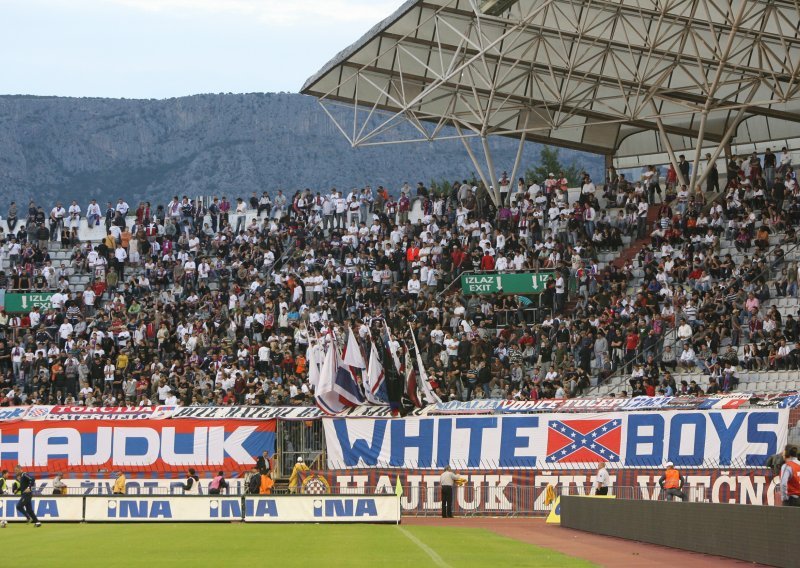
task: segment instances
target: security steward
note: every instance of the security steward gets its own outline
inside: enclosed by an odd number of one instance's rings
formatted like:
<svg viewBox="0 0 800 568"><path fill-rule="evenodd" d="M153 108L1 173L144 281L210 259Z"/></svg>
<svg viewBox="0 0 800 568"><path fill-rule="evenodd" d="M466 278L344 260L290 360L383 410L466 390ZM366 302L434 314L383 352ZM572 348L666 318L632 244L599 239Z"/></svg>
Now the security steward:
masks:
<svg viewBox="0 0 800 568"><path fill-rule="evenodd" d="M685 484L685 478L674 468L674 464L671 462L666 462L666 470L659 480L659 485L665 493L665 498L677 497L684 501L687 499L686 494L682 490Z"/></svg>
<svg viewBox="0 0 800 568"><path fill-rule="evenodd" d="M35 481L32 475L23 471L21 467L17 464L15 471L16 478L19 484L19 489L20 497L16 507L20 514L26 518L28 522L34 522L34 527L38 528L42 526L35 513L32 501L33 493L35 486Z"/></svg>
<svg viewBox="0 0 800 568"><path fill-rule="evenodd" d="M607 469L607 464L601 461L598 465L598 469L593 487L594 494L600 496L606 496L609 494L609 490L611 486L611 479Z"/></svg>
<svg viewBox="0 0 800 568"><path fill-rule="evenodd" d="M453 502L454 486L463 482L464 478L461 477L453 472L448 465L440 477L440 481L442 496L441 495L442 518L453 518Z"/></svg>
<svg viewBox="0 0 800 568"><path fill-rule="evenodd" d="M781 471L780 484L781 497L783 506L800 506L800 461L798 461L798 447L791 447L786 451L784 464Z"/></svg>
<svg viewBox="0 0 800 568"><path fill-rule="evenodd" d="M188 468L188 475L185 482L183 486L184 495L200 495L199 477L196 473L194 468Z"/></svg>

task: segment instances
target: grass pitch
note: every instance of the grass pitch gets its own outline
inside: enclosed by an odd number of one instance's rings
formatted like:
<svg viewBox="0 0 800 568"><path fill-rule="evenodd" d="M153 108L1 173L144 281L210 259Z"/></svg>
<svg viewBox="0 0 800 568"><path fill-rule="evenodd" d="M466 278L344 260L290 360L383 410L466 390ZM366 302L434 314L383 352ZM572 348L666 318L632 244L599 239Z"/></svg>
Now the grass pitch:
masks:
<svg viewBox="0 0 800 568"><path fill-rule="evenodd" d="M594 566L588 562L501 536L483 529L447 527L392 525L176 524L70 524L48 523L38 529L14 522L1 532L4 566L77 568L154 567L256 566L348 568L403 567L461 568L490 566L578 568Z"/></svg>

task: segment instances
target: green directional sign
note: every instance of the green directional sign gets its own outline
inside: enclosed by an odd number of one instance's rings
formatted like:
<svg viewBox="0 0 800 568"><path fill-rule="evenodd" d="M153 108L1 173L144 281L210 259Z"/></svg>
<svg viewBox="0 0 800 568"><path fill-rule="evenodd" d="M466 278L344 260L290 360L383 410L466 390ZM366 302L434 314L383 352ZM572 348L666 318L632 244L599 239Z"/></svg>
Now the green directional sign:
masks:
<svg viewBox="0 0 800 568"><path fill-rule="evenodd" d="M45 309L51 307L51 299L54 293L6 293L4 296L4 305L5 311L13 313L18 312L30 312L35 305Z"/></svg>
<svg viewBox="0 0 800 568"><path fill-rule="evenodd" d="M493 273L461 275L462 290L466 295L487 294L536 294L544 292L547 279L555 274L552 272L541 272L537 273L513 273L505 274Z"/></svg>

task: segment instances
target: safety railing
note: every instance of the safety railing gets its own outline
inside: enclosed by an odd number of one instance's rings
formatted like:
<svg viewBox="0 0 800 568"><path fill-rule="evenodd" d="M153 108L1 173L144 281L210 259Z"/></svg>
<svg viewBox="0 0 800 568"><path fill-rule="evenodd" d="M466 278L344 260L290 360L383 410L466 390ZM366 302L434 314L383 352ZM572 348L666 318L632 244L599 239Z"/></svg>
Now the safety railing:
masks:
<svg viewBox="0 0 800 568"><path fill-rule="evenodd" d="M505 516L509 517L546 516L552 509L553 499L561 495L591 496L597 494L593 483L557 483L550 492L546 483L527 485L516 485L471 481L455 487L453 511L458 516ZM432 517L441 515L442 500L441 489L437 478L414 484L401 485L400 489L387 480L386 484L375 486L364 486L316 485L312 488L300 487L293 492L284 487L273 491L270 496L313 495L340 496L399 495L402 514L406 516ZM617 486L609 488L608 495L617 499L656 501L680 501L702 503L744 503L760 505L772 505L778 500L775 494L777 488L776 481L767 479L763 487L756 488L752 495L743 494L732 497L725 484L719 482L699 483L682 487L677 494L665 490L656 483L647 483L636 486ZM150 489L145 493L127 493L127 496L184 496L180 493L163 487ZM62 498L108 496L110 492L88 492L78 489L71 489ZM241 491L243 486L222 492L221 497L257 496ZM38 495L44 497L51 496L53 492L43 491ZM200 497L210 497L205 491Z"/></svg>

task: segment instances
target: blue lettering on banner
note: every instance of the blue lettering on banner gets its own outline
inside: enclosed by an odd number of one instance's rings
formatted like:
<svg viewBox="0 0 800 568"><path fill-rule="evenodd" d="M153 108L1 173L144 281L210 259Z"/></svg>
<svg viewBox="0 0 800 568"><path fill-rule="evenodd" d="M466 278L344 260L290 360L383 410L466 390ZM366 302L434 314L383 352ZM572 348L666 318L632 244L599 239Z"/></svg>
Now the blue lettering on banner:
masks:
<svg viewBox="0 0 800 568"><path fill-rule="evenodd" d="M549 434L538 415L507 415L496 416L434 417L390 420L380 419L349 420L335 419L325 422L331 467L350 467L399 466L425 468L444 467L457 459L460 467L481 468L490 463L499 468L541 468L542 453L549 442ZM767 457L776 451L786 432L787 410L731 410L690 411L599 413L594 416L604 418L617 417L623 424L619 465L626 467L662 467L665 461L673 461L678 466L697 467L710 463L727 467L738 461L754 466L762 465ZM555 415L567 420L582 420L574 415Z"/></svg>
<svg viewBox="0 0 800 568"><path fill-rule="evenodd" d="M37 499L33 501L35 508L36 516L45 519L56 519L60 517L57 499ZM12 499L0 500L0 517L5 518L25 518L25 516L15 509L19 499L16 498ZM2 509L5 503L6 509Z"/></svg>
<svg viewBox="0 0 800 568"><path fill-rule="evenodd" d="M668 460L683 466L701 466L705 456L706 432L706 418L705 414L696 413L676 414L670 422L670 436L668 452ZM692 449L690 454L681 454L681 445L685 443L688 436L688 431L693 431Z"/></svg>
<svg viewBox="0 0 800 568"><path fill-rule="evenodd" d="M171 519L172 517L170 502L166 500L109 500L107 507L107 514L109 518L153 519L158 518Z"/></svg>
<svg viewBox="0 0 800 568"><path fill-rule="evenodd" d="M660 466L662 462L665 426L663 417L654 413L646 414L632 414L627 417L627 443L626 466Z"/></svg>
<svg viewBox="0 0 800 568"><path fill-rule="evenodd" d="M452 426L452 419L447 418L443 418L438 420L437 424L438 428L437 445L437 467L443 468L449 465L451 448Z"/></svg>
<svg viewBox="0 0 800 568"><path fill-rule="evenodd" d="M517 449L529 447L530 437L518 436L518 430L522 428L538 428L539 424L539 417L522 416L524 417L504 417L502 424L499 463L500 467L536 467L536 456L528 456L522 457L516 455Z"/></svg>
<svg viewBox="0 0 800 568"><path fill-rule="evenodd" d="M406 427L409 423L404 420L396 420L391 422L391 452L390 465L395 466L402 466L405 462L406 449L415 447L418 451L418 461L419 467L431 467L434 421L429 419L416 421L419 427L419 435L406 435Z"/></svg>
<svg viewBox="0 0 800 568"><path fill-rule="evenodd" d="M0 420L11 420L21 418L27 413L28 409L23 407L16 407L18 408L6 409L0 409Z"/></svg>
<svg viewBox="0 0 800 568"><path fill-rule="evenodd" d="M212 499L209 503L209 514L210 518L242 518L242 511L241 504L239 499L229 500L220 500Z"/></svg>
<svg viewBox="0 0 800 568"><path fill-rule="evenodd" d="M313 504L313 517L318 518L332 517L339 518L366 517L377 517L377 507L374 499L365 498L353 499L345 499L329 498L315 500Z"/></svg>
<svg viewBox="0 0 800 568"><path fill-rule="evenodd" d="M467 463L468 467L478 467L481 462L483 435L483 430L487 428L497 428L498 422L498 418L466 418L456 419L456 428L470 429L470 438L468 458ZM424 465L420 467L428 467Z"/></svg>
<svg viewBox="0 0 800 568"><path fill-rule="evenodd" d="M766 445L765 452L758 454L754 454L748 453L745 458L747 466L761 466L765 464L767 458L777 452L778 444L777 436L775 432L767 431L761 431L759 426L766 425L773 425L778 424L778 414L773 412L753 412L748 414L748 419L747 440L748 444L762 444Z"/></svg>
<svg viewBox="0 0 800 568"><path fill-rule="evenodd" d="M744 421L746 415L743 413L738 413L734 414L730 424L726 426L725 419L725 415L719 412L715 412L710 414L711 421L714 426L720 441L720 446L719 465L726 466L731 465L734 441Z"/></svg>
<svg viewBox="0 0 800 568"><path fill-rule="evenodd" d="M361 459L368 466L373 466L377 465L384 439L387 422L386 420L375 420L373 423L373 434L371 444L367 444L366 440L356 439L351 446L347 426L348 422L343 419L335 419L333 423L339 443L342 449L344 461L346 466L356 466Z"/></svg>
<svg viewBox="0 0 800 568"><path fill-rule="evenodd" d="M249 498L245 500L245 515L248 517L278 517L277 505L274 499L255 499Z"/></svg>

